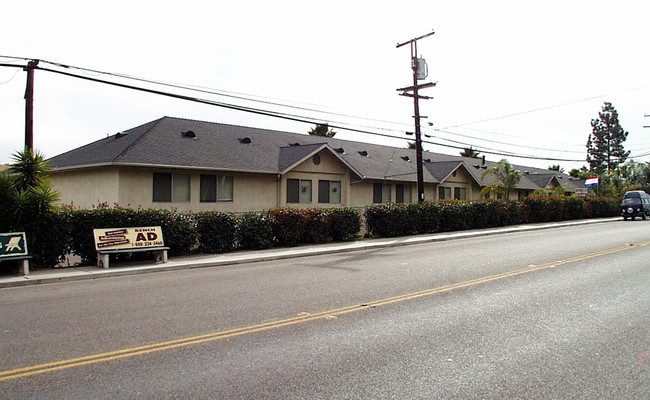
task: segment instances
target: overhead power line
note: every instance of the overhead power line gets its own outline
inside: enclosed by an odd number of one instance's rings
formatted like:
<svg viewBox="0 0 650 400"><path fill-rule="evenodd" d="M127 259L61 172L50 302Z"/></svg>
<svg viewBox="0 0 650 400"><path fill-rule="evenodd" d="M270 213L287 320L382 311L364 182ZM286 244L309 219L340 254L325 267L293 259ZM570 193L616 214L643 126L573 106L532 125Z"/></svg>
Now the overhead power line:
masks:
<svg viewBox="0 0 650 400"><path fill-rule="evenodd" d="M250 107L174 93L96 78L59 70L37 66L36 69L75 78L158 95L240 111L303 123L312 124L322 123L322 119ZM576 160L551 157L542 157L503 151L470 144L463 144L463 147L426 140L421 142L442 147L463 150L468 147L475 147L477 151L488 154L538 160L555 161L585 162L584 159ZM398 136L380 133L362 129L358 129L347 126L351 124L330 121L329 126L333 128L353 132L401 140L411 140L407 137ZM123 78L130 79L118 74L104 73L100 71L85 69L87 71ZM373 129L397 132L403 132L395 129L375 127L368 127ZM6 64L0 64L2 66L21 68L25 69L26 65ZM68 67L63 64L57 63L45 62L60 67ZM12 57L18 60L32 60L26 58ZM178 89L197 90L178 86ZM219 93L205 92L212 94L219 95ZM148 82L158 84L155 80ZM145 83L149 80L141 80Z"/></svg>

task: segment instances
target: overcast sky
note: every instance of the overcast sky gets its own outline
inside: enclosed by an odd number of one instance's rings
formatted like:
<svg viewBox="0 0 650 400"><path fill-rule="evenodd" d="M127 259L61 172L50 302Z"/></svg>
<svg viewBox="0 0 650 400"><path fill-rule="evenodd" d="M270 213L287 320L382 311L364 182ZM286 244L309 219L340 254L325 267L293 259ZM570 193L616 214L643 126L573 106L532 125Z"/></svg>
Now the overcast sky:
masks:
<svg viewBox="0 0 650 400"><path fill-rule="evenodd" d="M415 1L411 2L343 1L312 2L306 1L115 1L107 2L34 0L5 2L0 30L0 55L40 59L83 68L205 88L265 102L256 102L159 86L155 88L207 99L297 115L305 118L403 138L413 129L413 101L395 90L412 84L409 46L396 48L397 44L434 31L434 35L418 41L418 52L428 62L429 78L438 86L420 92L435 99L420 101L424 132L431 142L554 159L585 160L591 118L596 118L606 100L618 110L622 125L629 133L625 146L638 161L650 161L650 120L650 69L650 1ZM164 116L169 116L305 133L311 125L142 93L37 70L35 74L34 147L49 157ZM24 146L25 71L3 66L0 70L0 163L9 163L12 154ZM336 138L406 147L406 141L338 129ZM557 163L567 170L587 164L579 161L530 160L507 156L511 163L542 167ZM41 62L40 66L92 77L153 88L151 84L58 67ZM459 149L426 143L425 150L458 155ZM0 59L0 63L25 64L23 60ZM505 157L487 153L487 158L495 161ZM270 103L281 103L300 108L279 107Z"/></svg>

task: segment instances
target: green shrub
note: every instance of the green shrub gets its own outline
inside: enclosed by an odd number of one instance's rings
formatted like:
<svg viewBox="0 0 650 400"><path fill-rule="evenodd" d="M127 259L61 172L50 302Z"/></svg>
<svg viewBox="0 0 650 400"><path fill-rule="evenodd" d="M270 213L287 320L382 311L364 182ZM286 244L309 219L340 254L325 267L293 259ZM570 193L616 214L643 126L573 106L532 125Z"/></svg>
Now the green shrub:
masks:
<svg viewBox="0 0 650 400"><path fill-rule="evenodd" d="M586 204L587 212L589 218L599 218L619 216L620 214L620 208L621 198L613 197L615 198L602 198L604 197L594 198L589 197L584 199Z"/></svg>
<svg viewBox="0 0 650 400"><path fill-rule="evenodd" d="M502 217L501 222L501 226L514 225L522 224L528 222L528 210L525 204L521 202L514 201L502 202L500 209Z"/></svg>
<svg viewBox="0 0 650 400"><path fill-rule="evenodd" d="M440 231L440 220L441 206L437 203L429 201L424 201L423 203L415 204L410 204L409 207L417 220L417 233L432 233Z"/></svg>
<svg viewBox="0 0 650 400"><path fill-rule="evenodd" d="M473 201L466 206L468 207L469 219L471 228L476 229L495 227L503 225L503 221L505 218L503 205L505 201L485 199L487 200Z"/></svg>
<svg viewBox="0 0 650 400"><path fill-rule="evenodd" d="M254 250L270 248L274 245L273 220L271 216L261 213L254 213L246 213L240 216L238 222L239 225L238 230L238 247L242 249L247 249Z"/></svg>
<svg viewBox="0 0 650 400"><path fill-rule="evenodd" d="M586 202L580 198L574 197L566 198L567 215L567 219L573 220L578 219L582 219L587 218L587 211Z"/></svg>
<svg viewBox="0 0 650 400"><path fill-rule="evenodd" d="M326 209L306 209L299 212L303 215L303 220L304 224L303 229L303 235L300 239L300 243L323 243L331 241L331 234L329 220Z"/></svg>
<svg viewBox="0 0 650 400"><path fill-rule="evenodd" d="M273 232L276 243L280 246L294 246L300 243L304 235L305 222L304 215L300 210L291 208L278 208L267 211L267 215L272 218L273 224Z"/></svg>
<svg viewBox="0 0 650 400"><path fill-rule="evenodd" d="M349 241L358 237L361 227L361 217L358 211L352 208L333 208L327 210L327 215L330 233L333 241Z"/></svg>
<svg viewBox="0 0 650 400"><path fill-rule="evenodd" d="M237 230L238 225L237 220L232 214L213 211L208 212L202 212L195 214L197 232L199 237L199 251L203 253L221 253L230 251L235 248L238 235Z"/></svg>
<svg viewBox="0 0 650 400"><path fill-rule="evenodd" d="M472 227L472 216L470 210L470 206L468 202L453 200L446 200L439 202L441 207L440 218L440 230L444 232L451 231L459 231L469 229Z"/></svg>
<svg viewBox="0 0 650 400"><path fill-rule="evenodd" d="M391 237L400 236L418 233L418 229L419 225L417 208L407 206L409 205L388 203L389 204L374 205L367 208L365 212L367 231L370 236L387 237Z"/></svg>

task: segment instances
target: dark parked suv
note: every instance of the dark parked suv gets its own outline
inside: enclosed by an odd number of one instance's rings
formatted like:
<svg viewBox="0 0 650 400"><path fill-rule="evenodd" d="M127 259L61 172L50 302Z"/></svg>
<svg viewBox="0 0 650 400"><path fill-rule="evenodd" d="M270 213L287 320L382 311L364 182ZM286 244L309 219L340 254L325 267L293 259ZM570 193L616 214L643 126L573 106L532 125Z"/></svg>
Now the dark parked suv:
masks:
<svg viewBox="0 0 650 400"><path fill-rule="evenodd" d="M630 217L633 221L637 216L645 220L646 216L650 216L650 195L643 191L627 191L621 204L621 214L626 221Z"/></svg>

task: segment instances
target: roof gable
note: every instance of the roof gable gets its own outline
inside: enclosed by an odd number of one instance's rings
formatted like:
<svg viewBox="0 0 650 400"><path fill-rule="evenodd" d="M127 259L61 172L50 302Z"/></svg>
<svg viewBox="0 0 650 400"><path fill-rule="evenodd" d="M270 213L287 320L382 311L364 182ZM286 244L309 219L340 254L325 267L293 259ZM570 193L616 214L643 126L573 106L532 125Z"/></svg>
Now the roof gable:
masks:
<svg viewBox="0 0 650 400"><path fill-rule="evenodd" d="M283 172L290 169L296 165L299 164L309 157L321 150L321 149L327 145L322 143L318 144L302 145L297 143L284 147L280 147L278 166L279 171Z"/></svg>
<svg viewBox="0 0 650 400"><path fill-rule="evenodd" d="M350 164L341 156L341 154L326 143L319 143L304 145L300 145L298 142L287 147L280 147L279 164L279 169L280 173L285 174L311 157L323 151L327 151L337 160L360 178L363 179L363 176Z"/></svg>

